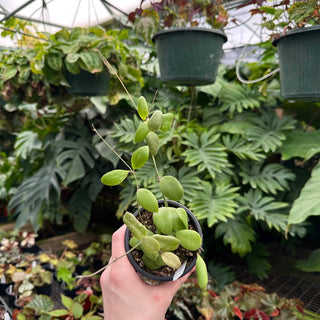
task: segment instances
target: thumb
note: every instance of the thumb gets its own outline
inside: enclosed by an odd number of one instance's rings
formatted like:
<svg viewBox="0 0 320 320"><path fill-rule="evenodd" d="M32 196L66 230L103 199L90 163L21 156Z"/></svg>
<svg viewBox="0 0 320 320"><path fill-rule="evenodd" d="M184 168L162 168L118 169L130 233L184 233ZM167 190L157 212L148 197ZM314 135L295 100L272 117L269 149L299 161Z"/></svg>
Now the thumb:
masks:
<svg viewBox="0 0 320 320"><path fill-rule="evenodd" d="M177 292L180 287L184 284L195 269L195 266L191 271L182 277L174 281L168 281L161 284L160 283L160 288L168 293L170 293L173 295Z"/></svg>

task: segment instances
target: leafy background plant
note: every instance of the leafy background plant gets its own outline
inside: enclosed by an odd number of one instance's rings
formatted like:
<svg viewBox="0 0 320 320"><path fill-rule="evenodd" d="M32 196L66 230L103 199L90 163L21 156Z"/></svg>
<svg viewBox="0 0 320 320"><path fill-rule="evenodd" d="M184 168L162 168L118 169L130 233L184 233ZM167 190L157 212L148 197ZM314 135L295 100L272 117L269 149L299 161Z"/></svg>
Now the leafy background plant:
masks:
<svg viewBox="0 0 320 320"><path fill-rule="evenodd" d="M144 55L144 64L140 66L144 81L144 86L137 85L130 88L130 93L135 100L143 94L151 104L155 96L154 105L164 112L174 112L175 124L171 130L159 136L161 146L166 145L166 152L159 151L159 175L170 174L179 177L185 191L184 202L201 221L205 234L206 259L213 265L221 263L232 264L236 261L247 263L250 272L264 278L271 269L269 245L272 241L279 241L287 250L303 241L312 249L317 249L320 245L315 236L319 227L317 206L308 205L318 203L319 175L319 104L306 102L293 103L280 99L279 80L276 75L267 81L255 84L244 84L236 80L234 66L221 66L217 80L213 85L197 88L176 88L164 85L155 77L153 48L140 46L139 51ZM98 204L104 213L100 218L107 224L118 224L113 220L116 215L119 219L135 198L135 184L134 179L125 185L121 192L115 187L108 191L98 182L102 174L112 168L121 168L121 164L91 131L92 123L106 139L114 145L124 158L130 159L133 134L138 124L137 119L129 120L124 116L134 112L131 103L123 91L117 88L117 99L110 98L94 99L71 97L63 101L52 101L43 105L38 101L1 105L1 124L2 134L10 143L6 146L1 146L1 188L4 200L9 203L9 210L19 228L29 221L39 232L45 224L62 225L66 223L77 231L84 232L94 224L93 219L94 210ZM243 66L243 74L257 78L277 63L268 44L262 44L265 54L261 61ZM147 163L141 170L141 185L159 194L158 186L152 184L151 163ZM123 33L123 41L137 41L134 35ZM226 249L232 253L232 262L225 256ZM19 124L8 127L14 120Z"/></svg>

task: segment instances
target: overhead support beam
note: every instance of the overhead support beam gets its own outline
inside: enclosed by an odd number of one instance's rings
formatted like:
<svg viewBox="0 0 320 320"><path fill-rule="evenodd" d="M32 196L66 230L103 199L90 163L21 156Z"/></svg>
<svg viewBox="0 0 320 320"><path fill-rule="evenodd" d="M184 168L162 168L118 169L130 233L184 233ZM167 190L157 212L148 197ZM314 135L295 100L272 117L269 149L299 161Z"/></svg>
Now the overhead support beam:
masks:
<svg viewBox="0 0 320 320"><path fill-rule="evenodd" d="M1 19L0 22L1 23L6 20L13 16L18 12L26 7L30 4L36 0L30 0L28 1L19 7L15 10L11 12Z"/></svg>
<svg viewBox="0 0 320 320"><path fill-rule="evenodd" d="M33 19L24 17L19 15L15 15L16 18L20 18L19 19L28 21L37 23L51 26L61 28L69 28L70 30L70 27L64 26L57 24L46 21L41 20L37 19Z"/></svg>
<svg viewBox="0 0 320 320"><path fill-rule="evenodd" d="M107 9L110 13L111 13L108 7L110 7L116 10L122 14L126 16L128 16L128 14L122 10L118 8L112 4L108 1L104 0L100 0L102 3Z"/></svg>

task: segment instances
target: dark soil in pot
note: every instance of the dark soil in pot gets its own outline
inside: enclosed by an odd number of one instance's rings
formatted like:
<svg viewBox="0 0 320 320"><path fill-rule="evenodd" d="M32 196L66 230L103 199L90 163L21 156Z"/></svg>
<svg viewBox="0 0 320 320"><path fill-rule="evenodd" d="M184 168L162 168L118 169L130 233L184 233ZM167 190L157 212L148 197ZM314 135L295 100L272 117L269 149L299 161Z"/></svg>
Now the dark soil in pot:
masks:
<svg viewBox="0 0 320 320"><path fill-rule="evenodd" d="M171 281L174 275L177 270L166 266L160 268L156 270L150 270L146 268L142 260L143 251L138 250L134 250L128 254L128 258L135 269L145 277L148 278L159 281ZM179 257L182 264L187 260L187 264L185 269L184 274L188 273L195 265L197 257L197 251L189 251L180 246L179 248L173 252ZM202 231L200 226L198 222L190 210L184 206L179 203L174 201L168 200L169 206L176 207L181 207L185 209L188 214L189 220L189 229L195 230L202 236ZM141 209L140 214L140 218L137 210L134 215L136 216L138 220L142 220L144 225L150 230L155 233L156 229L152 219L152 213ZM131 237L130 231L127 228L125 239L125 245L126 251L130 250L129 241ZM159 200L159 207L164 206L164 202Z"/></svg>

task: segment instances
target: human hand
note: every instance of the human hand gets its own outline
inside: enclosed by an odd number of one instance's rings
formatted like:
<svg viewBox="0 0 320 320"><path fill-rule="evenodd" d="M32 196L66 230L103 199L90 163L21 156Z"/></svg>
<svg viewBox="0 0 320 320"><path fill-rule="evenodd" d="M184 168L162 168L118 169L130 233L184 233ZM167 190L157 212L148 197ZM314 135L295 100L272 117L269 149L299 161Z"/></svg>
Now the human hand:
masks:
<svg viewBox="0 0 320 320"><path fill-rule="evenodd" d="M108 266L101 276L100 280L103 296L104 316L104 320L163 320L174 295L180 287L187 279L191 272L177 280L165 282L155 286L146 284L136 272L129 262L127 256L123 256L125 253L124 238L126 228L125 224L115 232L112 237L112 255Z"/></svg>

